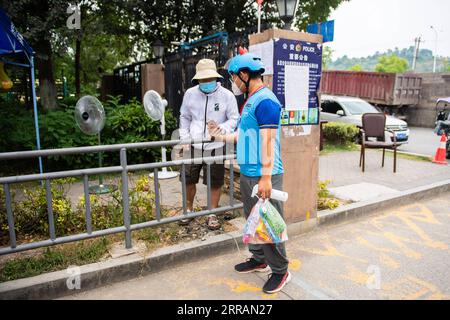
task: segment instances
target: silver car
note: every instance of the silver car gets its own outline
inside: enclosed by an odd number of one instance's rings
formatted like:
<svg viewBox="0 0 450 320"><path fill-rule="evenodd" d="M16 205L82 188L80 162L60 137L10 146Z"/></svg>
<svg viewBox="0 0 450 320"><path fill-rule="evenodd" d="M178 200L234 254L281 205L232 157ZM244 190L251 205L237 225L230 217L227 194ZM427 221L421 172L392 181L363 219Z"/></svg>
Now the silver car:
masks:
<svg viewBox="0 0 450 320"><path fill-rule="evenodd" d="M365 113L380 113L380 111L372 105L362 99L355 97L325 95L321 95L321 119L330 122L340 122L355 125L362 129L362 115ZM407 143L410 131L406 122L392 116L388 115L386 117L386 129L394 131L396 135L397 142L400 144Z"/></svg>

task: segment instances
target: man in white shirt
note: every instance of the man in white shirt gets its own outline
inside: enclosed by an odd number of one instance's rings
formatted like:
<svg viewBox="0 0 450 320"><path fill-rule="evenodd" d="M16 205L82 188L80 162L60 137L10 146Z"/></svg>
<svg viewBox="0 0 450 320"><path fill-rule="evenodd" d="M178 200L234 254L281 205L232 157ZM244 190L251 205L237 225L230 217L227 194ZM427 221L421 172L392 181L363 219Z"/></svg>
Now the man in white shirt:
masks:
<svg viewBox="0 0 450 320"><path fill-rule="evenodd" d="M211 139L208 130L208 123L218 126L224 134L231 133L235 130L239 116L236 98L233 93L222 86L219 80L224 78L217 71L216 66L214 61L209 59L201 59L196 66L196 73L192 80L197 85L187 90L184 96L180 112L180 137L182 140L187 139ZM207 185L207 175L206 164L199 163L186 166L186 181L187 189L186 199L188 210L193 211L193 203L196 192L196 185L199 180L200 171L203 167L203 184ZM224 182L224 176L225 170L223 162L219 163L215 163L211 165L211 208L217 208L220 198L221 189ZM191 156L196 157L206 157L217 156L225 154L223 141L207 143L193 144L191 150ZM220 229L220 223L215 215L208 215L208 227L213 230ZM182 220L181 223L189 223L189 220Z"/></svg>

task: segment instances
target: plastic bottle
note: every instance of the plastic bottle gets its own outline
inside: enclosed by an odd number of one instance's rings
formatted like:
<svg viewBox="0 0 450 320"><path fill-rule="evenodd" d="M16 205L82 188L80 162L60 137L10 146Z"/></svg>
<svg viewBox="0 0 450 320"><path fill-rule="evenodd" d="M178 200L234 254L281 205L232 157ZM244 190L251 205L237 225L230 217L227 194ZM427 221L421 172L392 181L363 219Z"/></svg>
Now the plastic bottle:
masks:
<svg viewBox="0 0 450 320"><path fill-rule="evenodd" d="M288 200L288 193L286 192L274 189L272 189L271 194L271 199L278 200L284 202ZM255 185L252 191L252 197L256 196L258 192L258 185L259 184Z"/></svg>

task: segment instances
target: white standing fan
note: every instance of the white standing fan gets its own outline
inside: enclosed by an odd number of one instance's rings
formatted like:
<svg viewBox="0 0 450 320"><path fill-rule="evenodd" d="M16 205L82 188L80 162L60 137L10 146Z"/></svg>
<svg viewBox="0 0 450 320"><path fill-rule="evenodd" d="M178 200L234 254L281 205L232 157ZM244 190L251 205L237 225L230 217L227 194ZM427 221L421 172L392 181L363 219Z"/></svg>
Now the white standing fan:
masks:
<svg viewBox="0 0 450 320"><path fill-rule="evenodd" d="M76 123L82 132L88 135L98 135L98 145L101 145L100 131L104 128L106 117L105 111L100 101L93 96L87 95L79 99L75 107L75 119ZM100 173L99 178L99 185L89 186L89 193L94 194L103 194L111 192L117 189L115 185L108 185L104 184L102 175ZM99 151L99 167L102 168L102 153Z"/></svg>
<svg viewBox="0 0 450 320"><path fill-rule="evenodd" d="M147 114L152 120L157 121L161 121L161 129L162 140L165 140L165 119L164 115L167 104L167 100L161 98L157 92L153 90L150 90L145 93L143 101L144 103L144 108ZM176 177L179 173L172 171L168 172L166 167L163 167L162 171L158 171L158 179L168 179ZM162 162L166 162L166 149L163 145L161 155L162 153ZM153 173L151 173L149 177L153 177Z"/></svg>

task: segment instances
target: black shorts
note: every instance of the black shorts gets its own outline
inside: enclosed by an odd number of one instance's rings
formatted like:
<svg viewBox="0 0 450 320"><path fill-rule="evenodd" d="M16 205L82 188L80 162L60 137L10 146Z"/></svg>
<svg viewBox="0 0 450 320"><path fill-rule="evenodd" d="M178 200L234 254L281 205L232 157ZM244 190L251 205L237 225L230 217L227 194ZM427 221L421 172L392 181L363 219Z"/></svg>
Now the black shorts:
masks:
<svg viewBox="0 0 450 320"><path fill-rule="evenodd" d="M203 168L203 184L207 186L207 165L204 163L200 163L196 164L192 164L186 165L186 184L196 184L199 182L200 172ZM224 161L221 163L212 163L210 168L211 176L211 187L219 187L223 186L224 182L224 176L225 172ZM225 155L224 148L218 148L220 149L206 150L203 151L203 157L210 157L214 156ZM201 150L191 148L191 158L195 157L200 158ZM180 181L182 181L182 175L180 175Z"/></svg>

